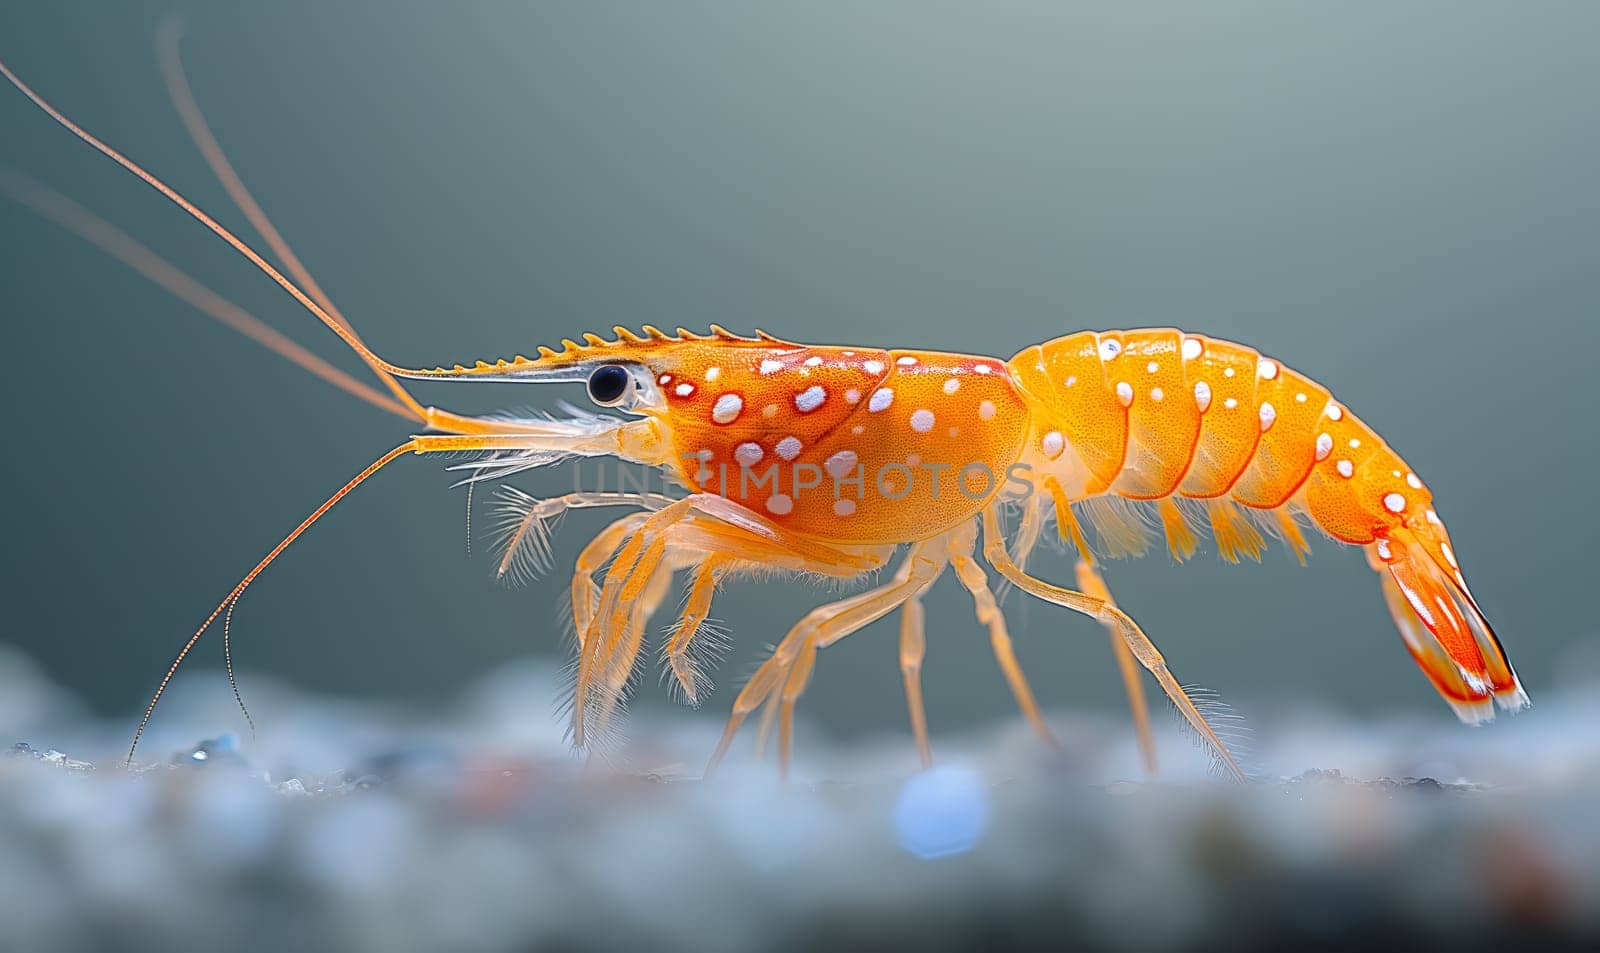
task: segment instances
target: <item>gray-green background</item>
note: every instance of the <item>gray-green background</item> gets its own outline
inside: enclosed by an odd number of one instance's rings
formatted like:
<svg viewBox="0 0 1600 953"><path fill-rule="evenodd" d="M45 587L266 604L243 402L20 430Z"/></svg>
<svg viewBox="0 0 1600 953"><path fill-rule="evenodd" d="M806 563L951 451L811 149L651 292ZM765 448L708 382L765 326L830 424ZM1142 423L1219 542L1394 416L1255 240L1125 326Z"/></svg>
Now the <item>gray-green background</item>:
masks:
<svg viewBox="0 0 1600 953"><path fill-rule="evenodd" d="M1171 324L1248 342L1327 383L1405 455L1434 489L1473 584L1535 696L1584 660L1593 641L1596 309L1600 293L1600 7L1585 3L838 4L301 2L202 6L190 12L186 56L198 97L239 170L315 273L381 353L404 364L495 357L616 323L763 328L792 339L1009 353L1072 329ZM0 288L5 328L4 633L103 712L131 712L189 631L255 560L329 491L408 432L405 424L360 404L211 323L55 225L0 200ZM520 592L495 587L484 555L464 555L461 498L437 461L408 460L361 490L265 576L241 605L235 626L243 686L270 674L318 690L436 702L508 659L566 652L557 622L562 572ZM1164 648L1178 676L1236 697L1301 697L1351 709L1444 711L1403 652L1360 554L1320 541L1309 569L1275 549L1264 566L1225 567L1211 554L1176 569L1163 556L1109 567L1113 588ZM151 42L168 3L8 4L0 13L0 56L62 108L231 223L238 223L165 101ZM283 330L357 372L329 334L210 236L4 89L0 95L0 159L70 194ZM1013 711L967 601L948 581L931 598L927 694L935 733ZM803 712L837 732L904 730L892 628L881 623L825 653ZM1022 656L1048 706L1121 705L1105 636L1087 621L1012 603ZM729 686L822 592L783 582L731 586L716 608L736 635L711 710L725 710ZM423 399L469 411L581 397L549 389L421 387ZM556 549L563 568L605 516L570 518ZM650 677L635 712L667 703ZM556 473L522 483L546 491L570 482ZM196 664L221 665L215 639Z"/></svg>

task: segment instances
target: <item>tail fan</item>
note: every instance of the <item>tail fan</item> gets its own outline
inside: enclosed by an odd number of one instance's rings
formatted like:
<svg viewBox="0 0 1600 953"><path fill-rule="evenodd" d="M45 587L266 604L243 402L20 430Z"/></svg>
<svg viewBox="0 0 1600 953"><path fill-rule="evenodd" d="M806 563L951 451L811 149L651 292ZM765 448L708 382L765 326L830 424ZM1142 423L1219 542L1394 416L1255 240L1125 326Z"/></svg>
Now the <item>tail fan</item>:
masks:
<svg viewBox="0 0 1600 953"><path fill-rule="evenodd" d="M1493 720L1495 705L1512 712L1529 706L1529 701L1494 632L1455 569L1446 565L1443 557L1431 554L1426 543L1402 528L1368 548L1369 562L1380 573L1385 599L1406 646L1432 684L1464 723L1477 724Z"/></svg>

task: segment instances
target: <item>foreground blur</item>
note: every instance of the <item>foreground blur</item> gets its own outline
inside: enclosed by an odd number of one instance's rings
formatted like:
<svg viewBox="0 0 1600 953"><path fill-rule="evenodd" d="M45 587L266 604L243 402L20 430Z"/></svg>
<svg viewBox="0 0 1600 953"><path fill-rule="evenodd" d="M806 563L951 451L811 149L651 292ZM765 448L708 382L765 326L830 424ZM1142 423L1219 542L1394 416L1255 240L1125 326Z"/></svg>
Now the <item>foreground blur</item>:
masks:
<svg viewBox="0 0 1600 953"><path fill-rule="evenodd" d="M1530 939L1580 946L1600 935L1600 828L1592 797L1600 772L1600 694L1572 691L1486 730L1464 730L1447 717L1367 724L1299 711L1260 718L1253 740L1258 783L1242 788L1208 780L1205 759L1174 730L1163 738L1163 783L1143 784L1125 724L1068 715L1054 718L1067 751L1047 753L1016 723L966 738L934 738L941 767L919 774L908 737L843 746L800 731L796 783L781 787L743 741L714 780L698 779L720 723L711 713L633 724L603 766L573 759L551 706L559 676L539 666L501 671L449 713L412 712L248 686L263 730L257 738L224 735L239 719L224 682L208 676L181 683L146 739L134 771L119 767L128 725L90 721L18 657L0 654L0 737L17 744L0 766L0 949L217 948L226 937L236 949L510 950L536 947L727 950L832 946L1125 948L1335 946L1379 939L1448 941L1465 950Z"/></svg>

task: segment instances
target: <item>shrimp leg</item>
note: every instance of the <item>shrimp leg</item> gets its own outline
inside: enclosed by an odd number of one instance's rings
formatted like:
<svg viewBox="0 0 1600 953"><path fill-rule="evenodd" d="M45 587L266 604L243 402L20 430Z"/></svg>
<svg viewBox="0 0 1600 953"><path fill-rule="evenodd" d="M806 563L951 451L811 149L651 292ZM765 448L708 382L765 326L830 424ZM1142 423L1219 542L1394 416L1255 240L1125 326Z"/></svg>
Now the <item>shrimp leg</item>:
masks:
<svg viewBox="0 0 1600 953"><path fill-rule="evenodd" d="M1154 676L1169 698L1199 735L1213 747L1236 780L1246 781L1245 774L1186 693L1167 668L1164 658L1145 634L1130 617L1104 600L1084 593L1052 585L1029 575L1018 568L1007 552L996 509L991 507L982 513L985 557L994 568L1024 591L1042 600L1071 609L1109 625L1115 625L1134 656Z"/></svg>
<svg viewBox="0 0 1600 953"><path fill-rule="evenodd" d="M1022 502L1022 516L1011 540L1010 551L1013 559L1019 567L1025 568L1034 550L1040 541L1050 505L1049 501L1037 495L1031 495ZM1014 588L1009 581L1003 579L993 588L997 603L1003 603Z"/></svg>
<svg viewBox="0 0 1600 953"><path fill-rule="evenodd" d="M921 686L921 669L926 648L925 631L925 613L920 596L912 596L903 606L900 632L899 653L911 726L923 768L932 767L933 761Z"/></svg>
<svg viewBox="0 0 1600 953"><path fill-rule="evenodd" d="M903 661L908 650L906 629L908 624L913 625L911 652L915 658L915 678L907 680L907 696L914 733L918 733L918 724L922 724L922 735L919 739L919 750L928 743L925 734L925 714L921 709L920 666L926 643L916 645L923 637L920 592L903 605L901 648ZM820 621L875 598L882 592L904 583L909 578L912 562L908 558L899 566L891 584L819 607L805 617L791 630L790 637L797 639L804 626ZM779 687L787 682L787 674L781 679L773 679L758 727L753 753L758 760L764 756L767 742L782 706L783 694ZM796 659L781 642L770 661L788 672ZM786 658L779 659L780 649ZM927 752L931 762L931 746Z"/></svg>
<svg viewBox="0 0 1600 953"><path fill-rule="evenodd" d="M896 591L887 593L823 620L802 646L799 655L784 685L779 716L779 762L780 776L787 779L791 762L793 729L793 712L798 699L807 686L814 665L816 650L829 646L900 607L906 599L919 595L929 587L943 571L945 563L914 553L908 557L908 577L899 583Z"/></svg>
<svg viewBox="0 0 1600 953"><path fill-rule="evenodd" d="M1158 774L1159 766L1144 689L1133 653L1115 625L1105 622L1112 649L1118 664L1133 717L1137 742L1146 773L1152 777ZM1081 559L1076 564L1078 588L1086 594L1102 601L1115 609L1116 604L1103 579L1093 564Z"/></svg>
<svg viewBox="0 0 1600 953"><path fill-rule="evenodd" d="M794 560L791 554L773 554L760 548L759 543L739 538L739 531L692 516L670 528L671 541L663 558L676 560L675 568L695 568L695 576L684 610L675 625L666 652L668 663L692 704L709 683L691 657L692 639L703 628L719 576L742 565L765 566L770 558L787 559L793 564L786 567L844 577L864 571L859 564L843 568L830 564ZM586 693L595 682L589 673L596 664L609 672L617 671L619 645L626 648L632 637L624 628L603 644L592 644L589 637L598 631L595 620L602 590L593 583L593 576L625 540L640 531L648 514L631 514L608 527L581 552L573 581L572 598L580 648L580 681ZM616 700L609 687L615 683L609 679L597 701L604 708Z"/></svg>
<svg viewBox="0 0 1600 953"><path fill-rule="evenodd" d="M719 553L697 560L686 553L659 564L635 606L618 649L606 657L605 698L620 699L625 690L651 619L665 597L675 569L694 568L695 580L685 611L673 628L673 635L666 653L687 693L706 680L688 659L692 640L705 618L715 586L715 575L731 561ZM636 512L614 522L593 539L580 553L572 582L573 616L580 641L594 616L599 590L592 577L629 534L637 530L648 514ZM611 710L604 710L593 733L603 733L610 721ZM689 695L691 703L698 696Z"/></svg>
<svg viewBox="0 0 1600 953"><path fill-rule="evenodd" d="M733 561L719 554L712 554L696 567L684 608L673 630L663 653L670 669L684 693L685 700L691 705L698 705L701 692L709 687L708 680L691 655L691 647L695 637L707 620L712 599L721 576Z"/></svg>
<svg viewBox="0 0 1600 953"><path fill-rule="evenodd" d="M1060 748L1059 744L1042 716L1032 691L1016 657L1003 614L988 586L986 575L971 554L977 537L970 526L950 538L948 556L962 585L972 596L979 622L989 629L993 652L1020 709L1041 740L1053 748Z"/></svg>
<svg viewBox="0 0 1600 953"><path fill-rule="evenodd" d="M669 561L664 561L656 567L635 604L618 648L609 658L605 674L605 697L618 701L601 712L593 731L603 737L627 692L635 670L635 666L650 620L670 589L670 584L676 567Z"/></svg>
<svg viewBox="0 0 1600 953"><path fill-rule="evenodd" d="M787 776L792 747L793 707L805 688L814 665L816 650L834 643L891 612L911 598L924 592L938 577L947 563L936 554L937 539L916 544L905 558L891 583L813 610L798 622L777 646L770 658L759 667L737 698L719 743L708 763L705 774L710 775L720 763L747 716L770 697L778 697L780 774Z"/></svg>
<svg viewBox="0 0 1600 953"><path fill-rule="evenodd" d="M882 554L845 552L794 535L735 502L707 494L694 494L649 515L621 544L602 583L597 608L582 637L573 718L574 739L581 747L585 742L585 722L590 705L609 708L616 700L608 694L608 683L598 676L610 669L611 661L623 639L632 604L641 597L658 565L674 550L674 554L716 552L771 567L815 572L845 579L882 565Z"/></svg>
<svg viewBox="0 0 1600 953"><path fill-rule="evenodd" d="M1134 723L1137 742L1146 773L1153 777L1158 773L1158 762L1145 694L1135 658L1115 626L1107 624L1110 641L1123 681ZM1047 479L1047 488L1054 503L1057 525L1064 540L1073 543L1080 556L1076 569L1079 589L1114 606L1114 601L1094 564L1081 530L1072 514L1069 501L1056 480ZM1027 559L1038 542L1045 514L1051 505L1050 500L1041 497L1028 506L1010 549L1012 560L1020 571L1025 569ZM995 590L997 603L1012 583L1003 578Z"/></svg>

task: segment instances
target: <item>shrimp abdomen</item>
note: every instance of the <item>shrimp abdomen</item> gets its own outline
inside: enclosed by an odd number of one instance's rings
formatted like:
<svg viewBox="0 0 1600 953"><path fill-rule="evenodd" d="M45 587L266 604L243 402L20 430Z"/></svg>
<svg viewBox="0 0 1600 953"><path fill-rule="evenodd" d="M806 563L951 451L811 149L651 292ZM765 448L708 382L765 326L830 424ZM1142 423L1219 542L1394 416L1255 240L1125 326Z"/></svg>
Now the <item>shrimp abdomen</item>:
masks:
<svg viewBox="0 0 1600 953"><path fill-rule="evenodd" d="M1494 634L1471 596L1425 484L1375 431L1341 406L1321 384L1243 345L1166 328L1076 333L1027 349L1009 363L1014 377L1030 405L1033 426L1024 452L1056 478L1071 503L1107 494L1147 502L1176 496L1215 501L1212 516L1224 554L1257 549L1231 537L1243 524L1232 502L1257 510L1276 510L1286 539L1299 540L1289 509L1306 513L1320 530L1341 542L1364 546L1383 583L1387 602L1408 649L1434 685L1465 721L1484 720L1496 703L1515 710L1528 702ZM1163 519L1174 555L1183 558L1192 548L1180 511L1163 501ZM1116 510L1099 509L1096 524L1116 538L1142 533L1142 525L1119 526Z"/></svg>
<svg viewBox="0 0 1600 953"><path fill-rule="evenodd" d="M1083 475L1079 489L1087 493L1101 492L1115 481L1123 468L1128 443L1128 422L1125 408L1118 402L1112 385L1107 382L1101 354L1100 336L1093 332L1082 332L1028 348L1009 361L1011 375L1032 406L1035 432L1031 440L1048 464L1069 451L1082 463Z"/></svg>
<svg viewBox="0 0 1600 953"><path fill-rule="evenodd" d="M1201 434L1201 413L1187 386L1189 373L1183 354L1183 335L1175 329L1147 329L1101 336L1103 355L1115 348L1118 352L1103 361L1117 403L1126 408L1129 424L1129 445L1121 476L1112 487L1119 495L1134 499L1161 499L1174 493L1188 469Z"/></svg>

